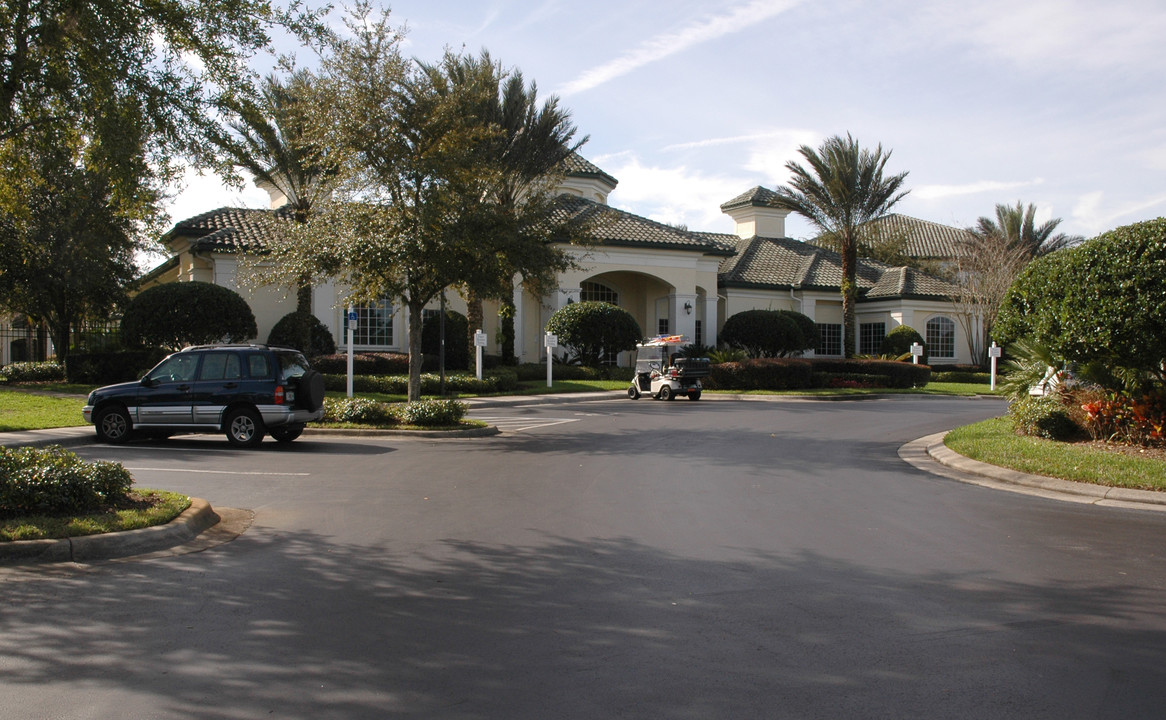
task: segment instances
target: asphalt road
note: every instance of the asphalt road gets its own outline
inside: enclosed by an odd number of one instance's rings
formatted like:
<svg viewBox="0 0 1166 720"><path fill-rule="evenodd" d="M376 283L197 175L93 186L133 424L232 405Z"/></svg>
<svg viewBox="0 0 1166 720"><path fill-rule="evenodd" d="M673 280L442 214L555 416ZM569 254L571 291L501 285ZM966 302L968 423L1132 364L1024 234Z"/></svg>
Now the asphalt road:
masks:
<svg viewBox="0 0 1166 720"><path fill-rule="evenodd" d="M77 450L82 456L123 461L143 486L168 488L255 513L252 526L233 542L179 557L0 571L0 718L644 718L1161 718L1166 707L1166 514L1079 505L964 485L912 468L895 454L903 442L1002 412L999 400L898 397L863 401L617 401L480 411L505 430L500 436L473 439L303 438L287 448L269 442L257 451L234 450L216 436Z"/></svg>

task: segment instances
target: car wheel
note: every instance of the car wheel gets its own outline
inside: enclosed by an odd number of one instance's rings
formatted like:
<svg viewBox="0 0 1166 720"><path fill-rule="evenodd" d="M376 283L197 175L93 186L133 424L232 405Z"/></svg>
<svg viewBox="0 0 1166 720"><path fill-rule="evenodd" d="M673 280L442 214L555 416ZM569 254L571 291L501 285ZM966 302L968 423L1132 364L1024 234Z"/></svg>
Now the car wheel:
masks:
<svg viewBox="0 0 1166 720"><path fill-rule="evenodd" d="M113 444L121 444L127 442L132 434L132 422L128 412L125 408L115 406L102 409L95 419L95 424L97 436L100 441Z"/></svg>
<svg viewBox="0 0 1166 720"><path fill-rule="evenodd" d="M240 408L233 411L228 415L224 424L227 438L231 444L241 447L257 447L264 437L265 431L262 420L257 412L249 408Z"/></svg>
<svg viewBox="0 0 1166 720"><path fill-rule="evenodd" d="M291 424L270 429L271 436L279 443L289 443L293 441L301 435L304 429L304 424Z"/></svg>
<svg viewBox="0 0 1166 720"><path fill-rule="evenodd" d="M701 390L693 390L688 395L689 400L699 400L701 396Z"/></svg>
<svg viewBox="0 0 1166 720"><path fill-rule="evenodd" d="M628 387L627 394L629 399L636 400L640 398L641 394L638 388L634 384Z"/></svg>
<svg viewBox="0 0 1166 720"><path fill-rule="evenodd" d="M674 396L671 386L665 385L660 388L659 394L659 399L667 401L672 400Z"/></svg>
<svg viewBox="0 0 1166 720"><path fill-rule="evenodd" d="M303 409L314 412L322 406L325 394L325 385L323 376L318 372L309 369L300 379L297 385L297 405Z"/></svg>

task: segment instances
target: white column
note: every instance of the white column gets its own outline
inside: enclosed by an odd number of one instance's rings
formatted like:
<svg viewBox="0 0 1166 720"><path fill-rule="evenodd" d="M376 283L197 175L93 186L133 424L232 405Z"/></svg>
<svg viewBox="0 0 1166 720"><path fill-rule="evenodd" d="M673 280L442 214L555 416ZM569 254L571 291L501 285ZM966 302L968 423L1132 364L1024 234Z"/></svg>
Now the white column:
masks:
<svg viewBox="0 0 1166 720"><path fill-rule="evenodd" d="M672 329L671 333L686 336L691 343L695 337L696 305L697 296L693 294L674 293L669 296L669 303L672 322Z"/></svg>
<svg viewBox="0 0 1166 720"><path fill-rule="evenodd" d="M703 341L706 346L716 347L718 340L717 335L718 313L718 297L714 294L706 297L704 305L703 328Z"/></svg>

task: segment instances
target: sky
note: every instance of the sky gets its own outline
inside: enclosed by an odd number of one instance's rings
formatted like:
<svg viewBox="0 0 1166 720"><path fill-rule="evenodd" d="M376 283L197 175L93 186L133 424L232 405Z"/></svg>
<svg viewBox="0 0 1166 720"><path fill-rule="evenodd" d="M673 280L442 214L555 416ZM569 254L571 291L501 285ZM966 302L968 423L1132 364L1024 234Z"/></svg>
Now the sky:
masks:
<svg viewBox="0 0 1166 720"><path fill-rule="evenodd" d="M608 199L611 206L694 230L732 233L733 223L718 205L758 185L774 189L789 182L788 161L800 161L799 146L818 147L827 136L851 134L862 146L892 151L886 173L907 172L908 195L892 211L957 227L971 226L980 216L994 216L996 204L1035 203L1038 222L1060 217L1059 231L1089 237L1122 225L1166 215L1166 4L1159 0L666 0L398 0L390 4L394 23L408 27L403 53L426 62L437 61L446 47L477 54L482 49L538 86L540 97L556 94L588 141L579 152L620 182ZM213 176L190 176L169 209L174 222L222 206L267 207L267 195L249 185L244 191L224 186ZM786 223L787 236L806 240L817 234L804 220L792 215ZM303 49L298 62L311 66L314 57ZM331 18L340 27L340 9Z"/></svg>

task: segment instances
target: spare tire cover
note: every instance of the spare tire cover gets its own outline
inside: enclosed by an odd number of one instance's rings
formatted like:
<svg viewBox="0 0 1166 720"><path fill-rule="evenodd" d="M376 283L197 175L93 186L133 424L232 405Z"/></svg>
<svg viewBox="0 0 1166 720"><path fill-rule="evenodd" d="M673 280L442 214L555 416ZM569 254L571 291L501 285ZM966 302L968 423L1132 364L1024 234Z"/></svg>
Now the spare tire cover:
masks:
<svg viewBox="0 0 1166 720"><path fill-rule="evenodd" d="M299 380L297 386L297 406L312 412L322 407L325 393L324 380L321 374L313 370L308 370Z"/></svg>

